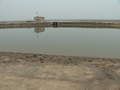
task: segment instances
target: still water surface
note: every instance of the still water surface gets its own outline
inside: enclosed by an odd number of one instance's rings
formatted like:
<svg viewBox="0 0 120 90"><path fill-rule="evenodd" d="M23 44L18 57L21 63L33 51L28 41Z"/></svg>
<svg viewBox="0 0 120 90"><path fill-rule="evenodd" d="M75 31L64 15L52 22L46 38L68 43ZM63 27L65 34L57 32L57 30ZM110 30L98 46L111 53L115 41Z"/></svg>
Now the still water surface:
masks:
<svg viewBox="0 0 120 90"><path fill-rule="evenodd" d="M102 57L107 57L120 58L120 30L118 29L113 29L87 28L14 28L10 29L0 29L0 51L15 52L35 53L46 54L66 55L79 56L83 56Z"/></svg>

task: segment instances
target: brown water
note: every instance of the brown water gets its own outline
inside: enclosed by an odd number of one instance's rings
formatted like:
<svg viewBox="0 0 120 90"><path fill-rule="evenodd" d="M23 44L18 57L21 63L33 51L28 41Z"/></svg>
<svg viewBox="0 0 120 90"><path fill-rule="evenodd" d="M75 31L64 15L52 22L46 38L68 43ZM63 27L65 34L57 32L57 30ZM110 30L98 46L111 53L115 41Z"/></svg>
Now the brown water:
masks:
<svg viewBox="0 0 120 90"><path fill-rule="evenodd" d="M77 56L82 56L101 57L109 57L120 58L120 30L118 29L108 29L90 28L28 28L17 28L14 29L0 29L0 51L15 52L35 53L46 54L68 55Z"/></svg>

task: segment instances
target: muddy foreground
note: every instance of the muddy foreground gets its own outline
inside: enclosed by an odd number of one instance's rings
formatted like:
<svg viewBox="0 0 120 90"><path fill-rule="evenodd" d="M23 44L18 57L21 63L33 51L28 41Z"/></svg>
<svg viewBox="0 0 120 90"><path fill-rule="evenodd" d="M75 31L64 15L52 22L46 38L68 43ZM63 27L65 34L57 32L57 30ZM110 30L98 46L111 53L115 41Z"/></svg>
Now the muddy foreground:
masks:
<svg viewBox="0 0 120 90"><path fill-rule="evenodd" d="M104 58L86 57L79 57L54 55L34 54L15 53L1 52L0 53L0 90L120 90L120 59L110 58Z"/></svg>

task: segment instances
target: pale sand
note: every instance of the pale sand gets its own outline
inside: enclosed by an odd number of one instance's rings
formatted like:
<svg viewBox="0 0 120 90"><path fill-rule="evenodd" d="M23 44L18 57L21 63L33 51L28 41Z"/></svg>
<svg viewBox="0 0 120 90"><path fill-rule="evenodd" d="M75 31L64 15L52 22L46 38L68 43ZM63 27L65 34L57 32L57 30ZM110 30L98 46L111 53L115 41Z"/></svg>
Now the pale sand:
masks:
<svg viewBox="0 0 120 90"><path fill-rule="evenodd" d="M0 90L120 90L120 59L110 58L104 58L86 57L64 56L56 55L35 54L33 54L15 53L5 52L0 52Z"/></svg>

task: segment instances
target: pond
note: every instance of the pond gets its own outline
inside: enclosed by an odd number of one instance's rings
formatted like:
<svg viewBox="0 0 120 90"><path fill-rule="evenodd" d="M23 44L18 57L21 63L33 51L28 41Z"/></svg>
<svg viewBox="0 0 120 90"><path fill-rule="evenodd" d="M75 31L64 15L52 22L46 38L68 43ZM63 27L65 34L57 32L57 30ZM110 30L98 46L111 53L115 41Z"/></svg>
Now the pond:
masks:
<svg viewBox="0 0 120 90"><path fill-rule="evenodd" d="M101 57L105 57L120 58L120 30L118 29L113 29L95 28L50 28L40 27L37 27L33 28L14 28L0 29L0 51L15 52L30 53L49 54L60 55L79 56Z"/></svg>

